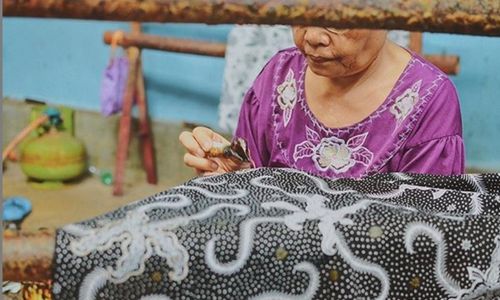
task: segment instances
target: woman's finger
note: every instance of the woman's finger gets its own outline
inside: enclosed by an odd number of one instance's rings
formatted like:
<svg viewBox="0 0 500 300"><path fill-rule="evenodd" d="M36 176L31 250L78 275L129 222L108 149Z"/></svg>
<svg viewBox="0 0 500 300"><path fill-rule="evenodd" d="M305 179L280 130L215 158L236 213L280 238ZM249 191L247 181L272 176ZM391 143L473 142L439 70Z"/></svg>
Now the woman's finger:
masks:
<svg viewBox="0 0 500 300"><path fill-rule="evenodd" d="M201 127L196 127L193 131L193 136L204 151L207 152L212 148L213 144L214 141L219 142L229 143L228 141L221 136L210 129L209 128Z"/></svg>
<svg viewBox="0 0 500 300"><path fill-rule="evenodd" d="M208 159L204 158L198 157L190 153L186 153L184 156L184 163L188 166L194 168L198 171L205 172L212 172L218 169L219 165L216 163Z"/></svg>
<svg viewBox="0 0 500 300"><path fill-rule="evenodd" d="M179 136L179 140L183 146L187 149L189 153L193 154L200 157L204 157L205 156L205 152L200 146L196 139L194 137L192 133L187 131L183 131Z"/></svg>
<svg viewBox="0 0 500 300"><path fill-rule="evenodd" d="M203 151L208 152L212 146L213 140L213 131L207 128L203 127L197 127L193 129L193 136L202 149Z"/></svg>

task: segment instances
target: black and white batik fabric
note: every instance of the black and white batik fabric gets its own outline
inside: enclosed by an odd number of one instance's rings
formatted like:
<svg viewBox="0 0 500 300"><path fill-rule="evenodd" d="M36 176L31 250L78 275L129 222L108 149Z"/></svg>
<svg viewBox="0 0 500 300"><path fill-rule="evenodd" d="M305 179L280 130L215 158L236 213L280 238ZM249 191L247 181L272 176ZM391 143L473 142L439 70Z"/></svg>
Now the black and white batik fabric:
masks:
<svg viewBox="0 0 500 300"><path fill-rule="evenodd" d="M55 299L140 299L144 300L191 299L252 299L256 300L313 299L500 299L500 174L459 176L453 177L397 174L379 175L360 180L349 179L327 180L294 170L263 168L211 177L198 178L95 219L67 226L57 231L53 292Z"/></svg>

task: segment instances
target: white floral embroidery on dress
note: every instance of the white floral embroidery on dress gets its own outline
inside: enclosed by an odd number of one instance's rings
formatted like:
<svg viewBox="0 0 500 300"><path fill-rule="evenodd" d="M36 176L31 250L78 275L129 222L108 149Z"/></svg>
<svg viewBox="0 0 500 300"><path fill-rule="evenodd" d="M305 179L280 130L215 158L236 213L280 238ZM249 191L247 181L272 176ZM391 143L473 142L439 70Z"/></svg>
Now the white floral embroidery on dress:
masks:
<svg viewBox="0 0 500 300"><path fill-rule="evenodd" d="M397 122L397 127L399 127L413 109L416 104L419 100L419 91L421 86L422 80L415 82L412 87L407 89L403 94L396 98L395 103L391 106L390 111L395 117Z"/></svg>
<svg viewBox="0 0 500 300"><path fill-rule="evenodd" d="M284 82L277 86L277 90L278 94L277 101L280 107L284 113L284 126L286 127L290 121L292 112L295 105L297 101L297 92L296 81L294 77L294 73L291 68L288 72Z"/></svg>
<svg viewBox="0 0 500 300"><path fill-rule="evenodd" d="M335 174L346 172L358 162L367 167L373 158L373 152L362 146L366 139L368 133L364 133L350 138L347 142L336 137L328 137L321 139L318 133L306 126L306 134L307 140L295 146L293 158L295 162L301 159L311 157L317 169L323 171L332 170Z"/></svg>

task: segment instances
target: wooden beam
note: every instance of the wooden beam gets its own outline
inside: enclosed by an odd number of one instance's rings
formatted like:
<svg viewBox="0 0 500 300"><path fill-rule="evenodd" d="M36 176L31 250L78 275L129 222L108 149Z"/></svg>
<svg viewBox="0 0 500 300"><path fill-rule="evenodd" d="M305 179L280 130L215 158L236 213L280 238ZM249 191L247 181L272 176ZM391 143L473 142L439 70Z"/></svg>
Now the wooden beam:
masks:
<svg viewBox="0 0 500 300"><path fill-rule="evenodd" d="M131 34L125 33L122 39L117 42L120 45L124 47L136 47L157 50L210 56L219 57L225 57L226 44L191 40L156 36L143 34ZM439 68L444 72L450 75L456 75L459 70L459 57L457 56L424 55L424 57ZM107 45L111 43L113 32L109 31L104 33L104 41ZM414 51L419 49L418 44L416 48L410 48Z"/></svg>
<svg viewBox="0 0 500 300"><path fill-rule="evenodd" d="M165 37L161 37L153 35L143 34L134 34L124 33L123 38L118 41L118 45L125 47L135 47L165 51L183 53L220 57L224 57L226 49L226 44L183 39ZM111 44L114 32L108 31L104 33L103 39L106 44Z"/></svg>
<svg viewBox="0 0 500 300"><path fill-rule="evenodd" d="M85 19L148 22L182 22L216 24L243 24L247 23L258 24L277 24L326 26L340 28L361 28L398 29L410 31L440 32L500 36L500 0L450 0L446 1L432 0L303 0L253 0L249 1L233 0L115 0L3 0L3 16Z"/></svg>

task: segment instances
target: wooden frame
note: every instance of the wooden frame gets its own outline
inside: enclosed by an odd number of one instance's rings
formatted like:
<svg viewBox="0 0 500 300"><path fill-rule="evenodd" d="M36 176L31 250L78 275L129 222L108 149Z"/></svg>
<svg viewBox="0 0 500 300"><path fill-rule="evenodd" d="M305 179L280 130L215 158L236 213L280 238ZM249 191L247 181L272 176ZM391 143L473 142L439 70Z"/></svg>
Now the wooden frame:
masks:
<svg viewBox="0 0 500 300"><path fill-rule="evenodd" d="M200 0L196 1L176 0L103 0L99 1L89 0L3 0L3 16L64 18L146 22L169 22L223 24L243 24L247 23L260 24L295 24L325 26L340 28L360 28L399 29L408 31L460 33L467 34L500 36L500 7L497 0L457 0L439 1L417 0L386 0L382 1L372 0L311 0L307 1L297 0L254 0L250 1L230 0Z"/></svg>

